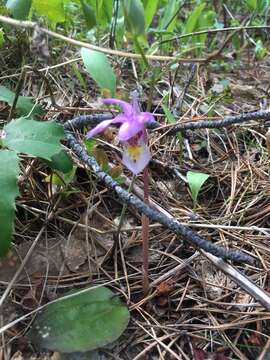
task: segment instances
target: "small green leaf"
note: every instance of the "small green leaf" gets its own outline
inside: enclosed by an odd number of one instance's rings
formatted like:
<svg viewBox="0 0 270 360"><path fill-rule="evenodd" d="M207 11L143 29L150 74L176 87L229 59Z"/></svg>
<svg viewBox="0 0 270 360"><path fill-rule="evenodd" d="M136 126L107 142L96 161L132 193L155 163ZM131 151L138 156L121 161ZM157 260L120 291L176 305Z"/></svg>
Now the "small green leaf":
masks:
<svg viewBox="0 0 270 360"><path fill-rule="evenodd" d="M174 116L165 104L161 104L163 110L166 117L169 122L169 123L174 124L176 123L176 120ZM176 135L180 143L181 144L182 144L183 138L181 132L177 132Z"/></svg>
<svg viewBox="0 0 270 360"><path fill-rule="evenodd" d="M64 149L61 149L59 153L56 154L51 157L51 161L45 161L51 169L58 170L62 172L63 173L69 173L73 168L73 163L72 161Z"/></svg>
<svg viewBox="0 0 270 360"><path fill-rule="evenodd" d="M15 19L22 20L27 19L29 14L32 3L32 0L8 0L6 4L6 6L9 11Z"/></svg>
<svg viewBox="0 0 270 360"><path fill-rule="evenodd" d="M4 39L4 32L2 28L0 28L0 49L4 44L5 40Z"/></svg>
<svg viewBox="0 0 270 360"><path fill-rule="evenodd" d="M193 10L189 16L185 26L185 31L186 33L190 33L194 31L195 29L202 12L206 5L206 3L201 3Z"/></svg>
<svg viewBox="0 0 270 360"><path fill-rule="evenodd" d="M5 136L2 140L3 144L9 148L18 152L24 153L51 161L53 157L62 150L60 140L64 138L64 133L63 126L54 122L41 122L25 118L18 118L20 119L13 120L4 127Z"/></svg>
<svg viewBox="0 0 270 360"><path fill-rule="evenodd" d="M145 9L144 14L145 12L145 23L147 29L150 26L157 9L159 1L160 0L147 0Z"/></svg>
<svg viewBox="0 0 270 360"><path fill-rule="evenodd" d="M70 172L65 174L60 174L62 175L55 173L51 174L45 177L44 181L48 183L51 183L58 186L65 186L69 184L73 179L76 172L77 167L73 167L71 171Z"/></svg>
<svg viewBox="0 0 270 360"><path fill-rule="evenodd" d="M88 29L89 30L93 28L96 24L96 16L93 7L84 0L80 0L82 8L86 22Z"/></svg>
<svg viewBox="0 0 270 360"><path fill-rule="evenodd" d="M81 55L86 69L92 77L97 83L101 89L109 89L114 97L116 90L116 77L110 64L107 58L103 53L92 50L85 48L81 48Z"/></svg>
<svg viewBox="0 0 270 360"><path fill-rule="evenodd" d="M39 15L47 17L49 21L50 21L55 24L58 23L63 22L65 21L65 17L63 0L33 0L33 8Z"/></svg>
<svg viewBox="0 0 270 360"><path fill-rule="evenodd" d="M187 174L187 178L189 187L191 191L192 198L194 207L196 206L197 198L199 192L202 186L209 177L209 175L208 174L196 172L188 171Z"/></svg>
<svg viewBox="0 0 270 360"><path fill-rule="evenodd" d="M71 296L59 300L47 306L37 318L33 326L28 335L32 343L41 348L65 353L69 353L78 351L83 352L102 347L116 340L124 331L129 321L129 313L128 309L114 293L110 289L103 287L95 288L83 292L77 291L68 294Z"/></svg>
<svg viewBox="0 0 270 360"><path fill-rule="evenodd" d="M125 21L125 24L127 31L131 33L134 38L134 36L136 37L144 34L145 32L145 28L144 9L141 0L123 0L123 5Z"/></svg>
<svg viewBox="0 0 270 360"><path fill-rule="evenodd" d="M19 96L16 105L16 109L19 115L23 116L27 116L30 112L32 117L33 116L39 116L43 114L43 110L41 106L37 104L34 104L31 97L21 96ZM7 88L8 87L2 86L0 84L0 101L6 102L11 106L12 106L14 101L15 95L15 93Z"/></svg>
<svg viewBox="0 0 270 360"><path fill-rule="evenodd" d="M10 245L12 234L13 226L15 215L15 199L19 194L17 183L17 179L19 174L19 160L16 153L12 151L6 150L0 150L0 161L1 165L0 176L0 186L1 190L0 203L0 256L4 256L8 251Z"/></svg>
<svg viewBox="0 0 270 360"><path fill-rule="evenodd" d="M85 139L84 141L84 145L89 155L92 155L93 153L94 147L96 144L96 140L93 138L89 139Z"/></svg>

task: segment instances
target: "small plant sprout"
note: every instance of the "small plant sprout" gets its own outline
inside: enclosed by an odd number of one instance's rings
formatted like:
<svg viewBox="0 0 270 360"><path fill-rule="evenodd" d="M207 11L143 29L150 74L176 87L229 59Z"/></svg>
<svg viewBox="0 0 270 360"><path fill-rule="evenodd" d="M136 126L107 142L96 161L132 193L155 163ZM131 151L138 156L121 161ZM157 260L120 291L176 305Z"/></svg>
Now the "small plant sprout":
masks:
<svg viewBox="0 0 270 360"><path fill-rule="evenodd" d="M195 210L196 207L198 194L201 188L205 182L209 177L209 175L204 173L188 171L187 173L187 177L188 183L190 189L193 202L193 209Z"/></svg>
<svg viewBox="0 0 270 360"><path fill-rule="evenodd" d="M102 99L101 101L107 104L118 105L122 108L122 112L113 119L103 121L90 131L87 134L87 138L91 138L103 131L112 124L120 124L118 135L123 147L123 152L122 163L135 175L136 175L143 171L144 191L144 200L148 205L149 199L149 181L147 167L151 157L147 142L147 134L145 126L146 122L154 122L154 116L148 112L141 112L140 110L137 93L133 92L132 97L132 105L122 100L116 99ZM149 231L148 220L143 214L142 219L143 264L143 287L145 296L148 292L149 287L148 282L148 235Z"/></svg>

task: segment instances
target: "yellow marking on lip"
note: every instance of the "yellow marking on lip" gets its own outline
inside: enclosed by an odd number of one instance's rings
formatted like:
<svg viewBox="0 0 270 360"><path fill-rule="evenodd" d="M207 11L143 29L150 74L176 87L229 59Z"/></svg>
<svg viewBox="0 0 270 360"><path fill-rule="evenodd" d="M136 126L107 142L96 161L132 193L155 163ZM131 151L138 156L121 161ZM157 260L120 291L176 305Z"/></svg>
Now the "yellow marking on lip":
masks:
<svg viewBox="0 0 270 360"><path fill-rule="evenodd" d="M137 162L140 157L143 151L143 147L141 146L136 145L134 146L129 146L127 147L127 151L128 155L132 161Z"/></svg>

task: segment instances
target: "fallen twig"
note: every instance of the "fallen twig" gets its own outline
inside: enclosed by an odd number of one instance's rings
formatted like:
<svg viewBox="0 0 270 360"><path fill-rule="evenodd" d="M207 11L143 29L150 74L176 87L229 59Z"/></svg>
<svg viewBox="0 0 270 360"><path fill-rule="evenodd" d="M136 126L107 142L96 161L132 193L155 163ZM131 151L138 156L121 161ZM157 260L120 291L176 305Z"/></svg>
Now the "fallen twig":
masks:
<svg viewBox="0 0 270 360"><path fill-rule="evenodd" d="M86 126L86 124L83 118L75 118L74 121L69 121L64 125L66 132L69 147L70 147L81 161L89 167L93 169L97 177L108 187L114 190L122 201L126 202L134 206L140 212L144 214L152 220L160 223L178 235L182 236L183 238L199 248L225 259L245 263L254 263L254 259L250 256L244 254L240 251L227 250L206 240L195 233L186 226L184 226L174 219L172 219L147 205L136 196L129 193L125 190L105 172L101 170L94 157L88 155L88 154L84 148L74 136L71 132L71 129L76 129L77 125L80 127L82 121Z"/></svg>

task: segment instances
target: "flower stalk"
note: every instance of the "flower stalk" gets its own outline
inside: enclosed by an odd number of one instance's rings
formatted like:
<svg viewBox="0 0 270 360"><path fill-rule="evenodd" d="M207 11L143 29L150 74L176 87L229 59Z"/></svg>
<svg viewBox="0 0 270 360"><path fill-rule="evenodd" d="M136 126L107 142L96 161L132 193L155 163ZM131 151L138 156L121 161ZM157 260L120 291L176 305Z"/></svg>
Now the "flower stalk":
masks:
<svg viewBox="0 0 270 360"><path fill-rule="evenodd" d="M144 296L147 296L149 292L149 218L144 214L142 214L142 247L143 257L142 276L143 290ZM149 206L149 176L148 167L145 167L144 171L143 172L144 194L144 203Z"/></svg>
<svg viewBox="0 0 270 360"><path fill-rule="evenodd" d="M147 133L145 128L145 124L151 122L155 122L153 115L149 112L141 112L140 110L137 93L133 93L132 105L126 102L118 99L102 99L101 101L104 103L121 106L123 111L113 119L104 120L89 132L86 137L91 138L104 130L112 124L120 124L118 135L119 140L122 144L123 150L122 162L134 175L136 175L143 171L144 191L144 201L147 206L149 203L149 176L147 166L151 158L151 156L147 142ZM149 291L149 282L148 278L149 266L149 218L143 214L142 219L142 239L143 257L142 276L143 290L145 297ZM125 204L122 210L119 228L120 230L126 208L125 210Z"/></svg>

